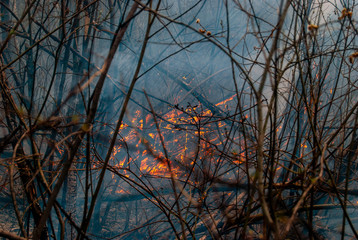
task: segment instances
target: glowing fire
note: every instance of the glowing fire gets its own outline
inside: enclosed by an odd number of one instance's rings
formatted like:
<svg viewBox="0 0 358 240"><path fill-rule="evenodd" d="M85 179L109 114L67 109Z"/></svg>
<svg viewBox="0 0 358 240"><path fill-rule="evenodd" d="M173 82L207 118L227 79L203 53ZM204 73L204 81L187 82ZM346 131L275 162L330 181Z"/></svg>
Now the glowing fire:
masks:
<svg viewBox="0 0 358 240"><path fill-rule="evenodd" d="M120 171L122 175L131 178L131 174L137 169L137 176L151 176L161 178L167 178L172 177L179 178L188 174L188 169L196 164L204 164L205 161L208 166L215 166L218 164L227 164L226 162L222 162L220 154L216 152L215 147L222 146L222 139L226 138L226 131L217 131L217 129L225 129L229 127L225 121L209 121L213 116L212 111L200 105L190 106L185 109L177 107L170 109L167 113L161 114L162 118L158 119L158 124L161 131L161 137L157 131L154 119L151 113L144 113L137 109L129 124L122 124L119 132L123 142L130 148L135 148L137 151L130 151L132 154L127 154L128 150L121 144L114 147L111 160L112 167ZM234 152L229 156L231 164L239 165L245 162L246 157L242 147ZM227 99L214 105L219 107L224 105L235 99L236 93ZM162 144L162 140L164 141L166 150L169 156L168 160L165 158ZM115 193L125 193L125 190L121 189ZM193 126L198 126L199 122L201 127L197 129Z"/></svg>

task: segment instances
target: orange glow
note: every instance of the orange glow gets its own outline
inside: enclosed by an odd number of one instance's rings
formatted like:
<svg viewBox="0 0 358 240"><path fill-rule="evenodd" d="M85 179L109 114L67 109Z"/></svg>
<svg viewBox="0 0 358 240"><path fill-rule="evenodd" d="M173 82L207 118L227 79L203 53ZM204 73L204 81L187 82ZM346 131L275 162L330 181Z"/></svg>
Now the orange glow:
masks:
<svg viewBox="0 0 358 240"><path fill-rule="evenodd" d="M117 189L115 192L115 193L120 194L130 194L130 192L123 189Z"/></svg>
<svg viewBox="0 0 358 240"><path fill-rule="evenodd" d="M241 164L245 162L245 154L246 153L242 152L239 154L238 154L235 152L233 152L233 154L235 158L235 160L233 160L233 163L237 164Z"/></svg>
<svg viewBox="0 0 358 240"><path fill-rule="evenodd" d="M140 169L142 172L147 170L149 168L148 163L148 157L146 157L146 158L142 160L141 164Z"/></svg>
<svg viewBox="0 0 358 240"><path fill-rule="evenodd" d="M152 118L152 117L149 113L146 117L146 124L150 123L149 122Z"/></svg>
<svg viewBox="0 0 358 240"><path fill-rule="evenodd" d="M234 94L234 95L227 99L223 101L216 104L214 105L216 106L220 106L225 104L230 101L234 99L234 97L238 94Z"/></svg>
<svg viewBox="0 0 358 240"><path fill-rule="evenodd" d="M59 148L59 146L56 146L56 148L61 155L63 154L64 150Z"/></svg>
<svg viewBox="0 0 358 240"><path fill-rule="evenodd" d="M279 126L276 130L278 133L282 128L282 126Z"/></svg>
<svg viewBox="0 0 358 240"><path fill-rule="evenodd" d="M121 173L121 175L130 178L136 177L132 174L140 174L137 176L144 176L149 175L154 177L165 178L184 176L188 174L187 167L192 167L196 164L206 164L208 167L215 166L222 161L222 154L215 149L223 145L222 139L227 139L227 133L224 129L228 127L226 121L221 121L205 122L213 116L212 111L200 105L190 106L186 108L171 108L168 112L161 114L162 118L157 119L159 127L161 130L161 137L156 129L154 120L152 114L142 115L141 110L136 110L130 119L130 124L121 124L120 132L122 139L130 149L131 155L128 157L128 149L121 144L114 147L112 154L111 161L112 167ZM228 163L239 165L246 161L246 151L240 146L237 153L232 153L231 159ZM234 94L229 98L218 103L214 106L222 106L233 100L238 95ZM160 138L164 140L165 146L169 156L168 161L164 156L163 149ZM242 136L234 136L232 140L241 146ZM192 128L200 122L202 123L200 129ZM116 193L123 194L125 190L116 190ZM227 177L233 177L232 173L228 172ZM138 166L140 173L135 173ZM244 118L250 118L247 113ZM283 127L278 126L277 131ZM222 131L217 131L217 128L222 129ZM198 141L199 135L202 140ZM196 159L192 158L197 155Z"/></svg>

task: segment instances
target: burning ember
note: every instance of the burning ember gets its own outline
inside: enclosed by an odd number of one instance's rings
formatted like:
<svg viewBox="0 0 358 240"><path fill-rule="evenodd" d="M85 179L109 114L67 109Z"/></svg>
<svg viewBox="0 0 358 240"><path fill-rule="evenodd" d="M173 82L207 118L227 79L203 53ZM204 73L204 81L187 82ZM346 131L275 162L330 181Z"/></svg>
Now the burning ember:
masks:
<svg viewBox="0 0 358 240"><path fill-rule="evenodd" d="M111 158L112 168L117 170L129 178L134 178L138 176L145 176L155 178L169 178L173 176L178 179L183 179L194 176L190 176L194 168L199 167L204 171L210 171L221 166L227 165L229 169L233 165L239 166L245 162L245 155L244 146L234 146L231 155L223 155L220 151L220 147L226 144L223 139L227 139L227 132L230 126L225 120L218 120L211 110L205 108L201 105L193 106L188 105L186 108L177 106L172 107L165 113L161 113L162 117L157 121L161 129L161 136L165 142L165 149L168 153L169 159L165 158L164 150L160 140L160 136L155 127L154 119L151 113L147 113L137 110L128 124L122 124L119 134L123 139L127 146L121 145L116 145ZM227 107L228 104L235 99L236 94L214 105L217 107ZM223 172L226 178L236 176L227 169ZM127 154L127 148L132 149L131 154ZM238 135L233 140L237 142L240 138Z"/></svg>

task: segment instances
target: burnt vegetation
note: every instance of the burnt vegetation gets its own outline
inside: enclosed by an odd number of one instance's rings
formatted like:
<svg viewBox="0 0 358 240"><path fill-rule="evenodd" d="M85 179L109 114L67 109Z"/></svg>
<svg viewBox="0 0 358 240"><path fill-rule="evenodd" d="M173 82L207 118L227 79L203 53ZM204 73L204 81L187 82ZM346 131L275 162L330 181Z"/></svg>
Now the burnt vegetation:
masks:
<svg viewBox="0 0 358 240"><path fill-rule="evenodd" d="M1 13L0 82L0 237L12 239L324 239L358 239L357 157L358 145L357 18L355 1L324 1L303 0L261 1L245 0L203 1L77 0L73 1L3 0L0 4Z"/></svg>

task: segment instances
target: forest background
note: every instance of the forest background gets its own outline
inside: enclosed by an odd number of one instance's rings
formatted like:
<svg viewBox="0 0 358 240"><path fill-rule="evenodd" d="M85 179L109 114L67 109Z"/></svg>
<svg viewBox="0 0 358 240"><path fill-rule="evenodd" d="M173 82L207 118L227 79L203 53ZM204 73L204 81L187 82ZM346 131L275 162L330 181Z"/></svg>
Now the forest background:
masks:
<svg viewBox="0 0 358 240"><path fill-rule="evenodd" d="M355 0L287 0L275 1L231 0L144 1L136 0L49 0L1 0L1 11L0 80L0 237L12 239L300 239L358 239L357 186L358 111L357 74L357 6Z"/></svg>

